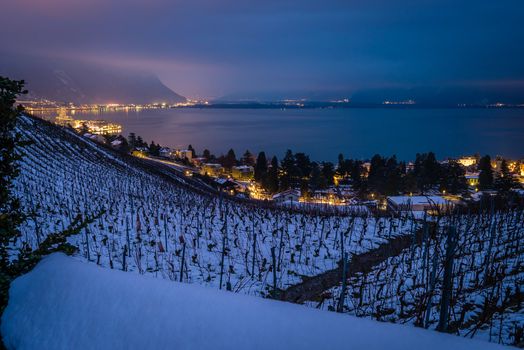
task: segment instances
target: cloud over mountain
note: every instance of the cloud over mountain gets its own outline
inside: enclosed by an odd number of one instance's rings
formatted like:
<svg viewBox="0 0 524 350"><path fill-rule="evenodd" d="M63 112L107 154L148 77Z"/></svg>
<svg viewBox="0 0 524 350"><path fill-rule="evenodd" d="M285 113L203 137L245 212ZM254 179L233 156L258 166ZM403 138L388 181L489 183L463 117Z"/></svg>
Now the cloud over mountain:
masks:
<svg viewBox="0 0 524 350"><path fill-rule="evenodd" d="M91 63L60 59L53 59L34 56L6 55L0 55L0 74L17 79L25 79L31 98L46 98L52 100L64 102L72 102L77 104L86 103L135 103L140 104L166 102L173 103L185 101L185 97L177 94L162 83L155 74L131 69Z"/></svg>

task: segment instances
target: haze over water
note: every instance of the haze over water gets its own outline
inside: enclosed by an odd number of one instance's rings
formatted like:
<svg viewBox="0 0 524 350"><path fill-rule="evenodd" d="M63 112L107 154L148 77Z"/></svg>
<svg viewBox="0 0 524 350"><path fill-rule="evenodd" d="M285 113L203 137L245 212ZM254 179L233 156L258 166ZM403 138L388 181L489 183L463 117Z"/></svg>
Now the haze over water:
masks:
<svg viewBox="0 0 524 350"><path fill-rule="evenodd" d="M391 108L352 108L348 109L191 109L155 109L136 111L105 112L98 114L87 112L77 112L72 116L76 119L103 119L123 124L123 135L134 132L148 142L152 140L164 146L184 148L191 144L200 153L206 148L217 156L233 148L239 158L248 148L253 154L263 150L269 155L276 155L280 160L287 149L309 154L312 160L336 161L338 154L342 153L347 157L363 159L371 158L376 152L388 156L395 154L401 160L413 160L417 152L434 151L439 159L477 153L497 155L513 158L524 158L524 109L434 109L412 108L401 109Z"/></svg>

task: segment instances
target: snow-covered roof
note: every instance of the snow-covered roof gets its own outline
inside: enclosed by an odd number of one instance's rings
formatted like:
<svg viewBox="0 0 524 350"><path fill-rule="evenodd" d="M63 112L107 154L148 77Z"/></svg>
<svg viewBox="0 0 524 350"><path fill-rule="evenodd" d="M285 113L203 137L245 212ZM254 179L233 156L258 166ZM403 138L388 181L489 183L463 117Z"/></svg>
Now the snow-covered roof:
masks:
<svg viewBox="0 0 524 350"><path fill-rule="evenodd" d="M225 178L218 178L214 180L217 183L221 185L235 185L237 184L229 179Z"/></svg>
<svg viewBox="0 0 524 350"><path fill-rule="evenodd" d="M300 197L300 191L295 189L290 189L276 194L271 198L275 199L289 195Z"/></svg>

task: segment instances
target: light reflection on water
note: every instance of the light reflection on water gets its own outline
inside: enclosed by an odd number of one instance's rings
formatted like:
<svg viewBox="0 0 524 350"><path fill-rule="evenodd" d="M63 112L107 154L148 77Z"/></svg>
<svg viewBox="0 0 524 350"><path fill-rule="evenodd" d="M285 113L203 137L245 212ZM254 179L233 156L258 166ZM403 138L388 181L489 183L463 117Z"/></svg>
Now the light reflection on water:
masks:
<svg viewBox="0 0 524 350"><path fill-rule="evenodd" d="M417 152L435 151L439 158L476 153L507 156L514 158L524 158L524 109L418 109L353 108L349 109L305 109L301 110L257 109L151 109L122 111L94 112L78 111L70 116L76 119L104 119L122 124L126 135L131 132L141 135L148 143L152 140L165 146L185 148L191 143L199 153L206 148L218 155L233 147L238 157L247 149L254 153L263 150L267 153L281 158L287 148L309 154L313 160L336 160L339 153L352 158L369 158L374 154L393 155L406 160L413 159Z"/></svg>

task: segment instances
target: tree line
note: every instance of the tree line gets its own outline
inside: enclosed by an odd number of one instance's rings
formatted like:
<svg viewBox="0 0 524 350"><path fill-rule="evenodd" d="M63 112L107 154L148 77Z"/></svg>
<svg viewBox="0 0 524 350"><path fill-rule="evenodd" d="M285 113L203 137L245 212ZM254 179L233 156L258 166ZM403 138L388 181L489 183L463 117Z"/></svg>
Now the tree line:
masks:
<svg viewBox="0 0 524 350"><path fill-rule="evenodd" d="M201 155L205 163L216 163L228 170L235 166L245 165L254 167L254 180L267 192L272 194L292 188L300 189L305 196L338 184L349 185L353 191L362 196L372 194L388 196L404 193L416 193L424 195L432 191L438 191L451 194L459 194L465 192L468 187L465 175L465 168L456 161L439 162L433 152L417 153L413 164L398 160L395 155L389 157L376 154L368 161L346 158L343 154L339 154L337 163L311 161L309 156L305 153L288 150L280 162L276 156L269 158L264 151L259 152L257 158L248 150L238 159L233 149L217 157L206 148ZM477 169L479 176L478 190L494 190L500 192L507 192L518 185L510 171L506 160L502 160L499 171L495 173L492 167L492 160L488 154L479 159ZM151 156L159 156L162 147L153 141L149 144L134 133L130 133L127 139L120 136L112 138L121 141L120 150L126 152L138 148L145 148ZM198 154L190 144L187 149L191 151L193 158Z"/></svg>
<svg viewBox="0 0 524 350"><path fill-rule="evenodd" d="M306 153L294 153L289 149L280 162L274 156L269 163L264 152L259 153L255 166L255 179L267 192L272 193L292 188L299 188L305 194L328 188L335 184L335 177L338 184L345 184L350 186L352 190L362 195L373 194L389 196L404 193L416 193L424 195L434 191L453 194L461 194L469 188L465 176L466 172L464 167L456 161L439 162L433 152L416 154L415 161L409 164L403 161L397 160L396 156L387 157L377 154L373 156L369 162L356 159L348 159L339 153L337 166L330 162L312 162ZM479 174L478 190L495 190L499 192L506 192L518 186L508 167L507 160L502 160L498 174L493 171L490 156L486 155L480 159L478 168Z"/></svg>

